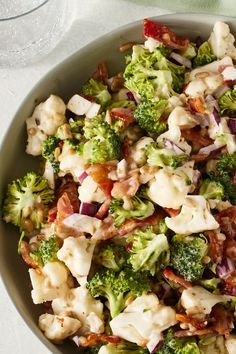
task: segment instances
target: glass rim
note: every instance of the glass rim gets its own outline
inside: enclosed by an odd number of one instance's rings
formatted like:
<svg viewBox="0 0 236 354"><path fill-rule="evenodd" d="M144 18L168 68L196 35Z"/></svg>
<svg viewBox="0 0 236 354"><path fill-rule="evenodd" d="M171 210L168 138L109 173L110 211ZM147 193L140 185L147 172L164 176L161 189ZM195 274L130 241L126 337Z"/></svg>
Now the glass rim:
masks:
<svg viewBox="0 0 236 354"><path fill-rule="evenodd" d="M43 6L50 1L48 0L43 0L41 4L33 8L32 9L22 13L21 14L9 17L3 18L0 17L0 22L12 20L20 18L32 13L37 10Z"/></svg>

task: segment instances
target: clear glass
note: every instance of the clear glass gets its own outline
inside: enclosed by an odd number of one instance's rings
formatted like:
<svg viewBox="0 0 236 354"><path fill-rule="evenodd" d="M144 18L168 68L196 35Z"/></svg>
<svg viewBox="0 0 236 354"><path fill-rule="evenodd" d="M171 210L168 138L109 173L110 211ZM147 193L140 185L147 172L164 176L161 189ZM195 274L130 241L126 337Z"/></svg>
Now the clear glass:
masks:
<svg viewBox="0 0 236 354"><path fill-rule="evenodd" d="M40 59L52 50L58 43L68 23L68 0L0 0L0 66L22 66Z"/></svg>

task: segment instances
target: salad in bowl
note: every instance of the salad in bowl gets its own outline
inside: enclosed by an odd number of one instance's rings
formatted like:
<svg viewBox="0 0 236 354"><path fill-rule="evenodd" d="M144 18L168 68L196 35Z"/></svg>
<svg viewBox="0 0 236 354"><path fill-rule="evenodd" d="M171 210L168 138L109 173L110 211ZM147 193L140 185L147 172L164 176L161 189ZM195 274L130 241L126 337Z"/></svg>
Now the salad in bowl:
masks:
<svg viewBox="0 0 236 354"><path fill-rule="evenodd" d="M3 204L3 216L5 221L19 228L18 253L29 267L28 271L32 286L31 297L35 305L44 304L44 311L38 319L39 328L52 343L60 344L69 340L88 353L111 354L131 353L190 354L212 353L235 354L236 342L236 218L236 70L234 63L236 56L235 40L227 23L217 21L205 42L199 36L194 40L176 34L166 25L146 19L143 26L144 43L126 43L119 48L127 52L124 71L110 77L105 62L100 63L93 75L67 102L53 94L35 107L31 116L26 119L27 137L26 152L39 160L39 168L11 182L8 186Z"/></svg>

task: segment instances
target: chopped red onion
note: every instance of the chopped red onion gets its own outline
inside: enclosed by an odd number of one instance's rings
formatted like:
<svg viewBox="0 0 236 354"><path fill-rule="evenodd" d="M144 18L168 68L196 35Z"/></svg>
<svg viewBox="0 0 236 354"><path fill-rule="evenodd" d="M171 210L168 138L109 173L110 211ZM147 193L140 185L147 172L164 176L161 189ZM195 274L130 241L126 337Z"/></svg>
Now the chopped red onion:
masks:
<svg viewBox="0 0 236 354"><path fill-rule="evenodd" d="M225 84L221 85L214 93L214 95L216 99L220 98L223 94L229 90L230 90L229 86Z"/></svg>
<svg viewBox="0 0 236 354"><path fill-rule="evenodd" d="M231 273L235 270L235 266L233 262L230 258L226 257L222 259L221 263L217 265L216 272L216 273L219 277L220 278L225 278Z"/></svg>
<svg viewBox="0 0 236 354"><path fill-rule="evenodd" d="M193 183L195 186L196 187L198 186L201 178L201 172L198 170L194 170L193 179Z"/></svg>
<svg viewBox="0 0 236 354"><path fill-rule="evenodd" d="M82 184L85 178L89 176L88 175L85 170L78 178L78 179L80 183L81 184Z"/></svg>
<svg viewBox="0 0 236 354"><path fill-rule="evenodd" d="M90 216L92 217L96 215L98 209L97 205L90 203L88 203L82 202L80 206L80 208L79 213L85 215Z"/></svg>
<svg viewBox="0 0 236 354"><path fill-rule="evenodd" d="M220 151L222 148L221 146L220 148L215 145L216 144L212 144L210 145L209 145L200 149L198 153L201 154L208 154L208 155L218 150Z"/></svg>
<svg viewBox="0 0 236 354"><path fill-rule="evenodd" d="M202 38L199 36L197 36L195 40L196 47L199 48L203 42Z"/></svg>
<svg viewBox="0 0 236 354"><path fill-rule="evenodd" d="M229 118L228 122L228 126L230 130L233 135L236 135L236 118Z"/></svg>
<svg viewBox="0 0 236 354"><path fill-rule="evenodd" d="M177 53L173 52L170 55L171 58L175 60L178 64L184 65L186 68L190 69L192 68L192 64L190 60L184 57Z"/></svg>
<svg viewBox="0 0 236 354"><path fill-rule="evenodd" d="M219 108L218 102L216 100L212 95L207 95L205 99L206 105L207 103L207 107L209 110L213 110L214 108L219 112L220 109Z"/></svg>
<svg viewBox="0 0 236 354"><path fill-rule="evenodd" d="M76 335L71 338L73 341L77 346L78 347L80 347L80 339L78 335Z"/></svg>
<svg viewBox="0 0 236 354"><path fill-rule="evenodd" d="M184 153L185 152L174 143L170 140L169 139L165 139L164 146L168 148L173 150L177 155L180 155Z"/></svg>
<svg viewBox="0 0 236 354"><path fill-rule="evenodd" d="M215 107L213 109L212 115L218 125L219 125L219 124L221 120L221 118L218 111L217 111Z"/></svg>
<svg viewBox="0 0 236 354"><path fill-rule="evenodd" d="M197 117L198 123L199 121L200 126L205 126L203 127L209 126L209 116L205 114L203 114L196 112L195 115Z"/></svg>
<svg viewBox="0 0 236 354"><path fill-rule="evenodd" d="M148 347L148 349L150 353L151 354L155 354L157 350L158 350L162 347L163 343L163 342L164 341L159 339L157 343L152 346L151 345L149 349Z"/></svg>
<svg viewBox="0 0 236 354"><path fill-rule="evenodd" d="M129 90L126 94L129 100L134 101L136 101L134 96L132 92L130 91Z"/></svg>

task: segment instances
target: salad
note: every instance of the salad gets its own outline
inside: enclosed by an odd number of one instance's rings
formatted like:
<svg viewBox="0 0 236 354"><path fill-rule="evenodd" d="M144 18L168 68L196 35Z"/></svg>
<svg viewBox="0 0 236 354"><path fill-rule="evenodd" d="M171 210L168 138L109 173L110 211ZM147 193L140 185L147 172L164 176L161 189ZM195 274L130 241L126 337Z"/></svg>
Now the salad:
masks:
<svg viewBox="0 0 236 354"><path fill-rule="evenodd" d="M199 37L194 41L175 34L167 26L145 19L143 32L145 39L143 44L128 43L119 48L126 53L124 71L110 78L105 63L100 63L95 73L66 104L59 96L52 95L45 101L36 106L32 116L26 119L28 137L26 151L40 160L38 172L31 171L8 185L3 206L4 220L19 228L19 240L18 253L27 264L32 287L31 295L34 304L44 304L45 311L39 317L38 325L47 338L58 345L68 339L87 353L112 354L137 354L152 353L167 354L236 353L236 176L236 68L234 64L236 57L235 39L226 23L216 22L208 40L204 41Z"/></svg>

